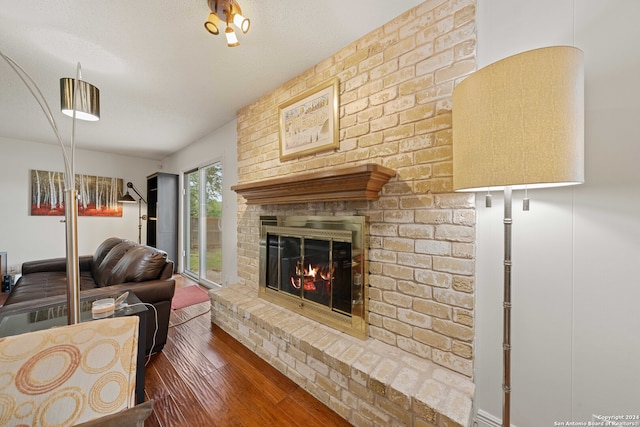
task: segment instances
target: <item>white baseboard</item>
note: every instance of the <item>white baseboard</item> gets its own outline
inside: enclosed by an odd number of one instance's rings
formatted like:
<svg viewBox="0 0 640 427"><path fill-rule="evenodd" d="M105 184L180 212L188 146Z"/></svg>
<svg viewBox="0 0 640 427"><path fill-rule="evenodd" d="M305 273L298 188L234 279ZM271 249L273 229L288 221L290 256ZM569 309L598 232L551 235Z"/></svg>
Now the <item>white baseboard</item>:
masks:
<svg viewBox="0 0 640 427"><path fill-rule="evenodd" d="M474 427L502 427L502 420L499 418L489 413L482 410L477 411L474 423Z"/></svg>
<svg viewBox="0 0 640 427"><path fill-rule="evenodd" d="M501 419L494 416L493 415L482 410L478 410L475 420L475 426L480 427L501 427Z"/></svg>

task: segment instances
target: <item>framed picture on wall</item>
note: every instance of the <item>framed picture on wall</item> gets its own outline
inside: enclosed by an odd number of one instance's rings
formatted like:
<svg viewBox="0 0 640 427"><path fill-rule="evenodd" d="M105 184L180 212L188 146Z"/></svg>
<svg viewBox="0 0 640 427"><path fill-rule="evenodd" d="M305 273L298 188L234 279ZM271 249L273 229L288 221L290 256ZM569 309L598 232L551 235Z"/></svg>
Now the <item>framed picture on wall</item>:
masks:
<svg viewBox="0 0 640 427"><path fill-rule="evenodd" d="M286 160L323 151L339 148L339 78L333 78L279 105L279 128L280 160Z"/></svg>
<svg viewBox="0 0 640 427"><path fill-rule="evenodd" d="M122 217L122 203L118 202L122 194L123 182L122 178L103 177L83 174L75 174L75 187L78 192L78 216L118 217ZM65 214L64 199L64 176L62 172L35 170L31 170L31 193L30 214L34 216L59 216Z"/></svg>

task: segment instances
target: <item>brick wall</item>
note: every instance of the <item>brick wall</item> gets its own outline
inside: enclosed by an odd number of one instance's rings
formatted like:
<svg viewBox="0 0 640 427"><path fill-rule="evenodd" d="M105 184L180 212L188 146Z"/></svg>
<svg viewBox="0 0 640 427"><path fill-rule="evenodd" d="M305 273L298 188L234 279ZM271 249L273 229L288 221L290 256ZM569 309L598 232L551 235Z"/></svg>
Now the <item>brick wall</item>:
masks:
<svg viewBox="0 0 640 427"><path fill-rule="evenodd" d="M384 186L379 200L375 202L308 203L289 205L247 206L240 197L238 237L239 276L246 285L258 287L258 216L278 214L343 215L368 215L370 223L369 277L370 291L370 337L471 377L473 370L475 215L473 195L452 193L452 157L451 96L455 82L475 69L475 0L428 0L360 39L238 112L238 182L242 183L328 168L366 163L377 163L395 170L398 175ZM279 160L278 105L332 77L338 77L340 82L340 149L282 162Z"/></svg>

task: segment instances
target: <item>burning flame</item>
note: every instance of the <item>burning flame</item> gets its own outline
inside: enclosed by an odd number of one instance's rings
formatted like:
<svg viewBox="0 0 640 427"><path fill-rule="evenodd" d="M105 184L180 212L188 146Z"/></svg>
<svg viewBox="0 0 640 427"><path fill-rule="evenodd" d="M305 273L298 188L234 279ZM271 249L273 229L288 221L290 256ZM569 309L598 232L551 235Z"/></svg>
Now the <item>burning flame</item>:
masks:
<svg viewBox="0 0 640 427"><path fill-rule="evenodd" d="M300 289L301 287L301 282L300 278L296 278L292 276L290 278L291 285L296 289Z"/></svg>
<svg viewBox="0 0 640 427"><path fill-rule="evenodd" d="M316 282L321 279L325 282L323 286L329 287L334 270L334 266L314 267L310 263L307 268L303 269L299 267L296 267L296 276L291 276L290 279L291 285L296 289L303 287L305 291L309 291L313 292L317 291Z"/></svg>
<svg viewBox="0 0 640 427"><path fill-rule="evenodd" d="M313 268L311 264L309 264L309 268L306 270L305 271L304 275L306 276L315 278L318 270L318 268Z"/></svg>

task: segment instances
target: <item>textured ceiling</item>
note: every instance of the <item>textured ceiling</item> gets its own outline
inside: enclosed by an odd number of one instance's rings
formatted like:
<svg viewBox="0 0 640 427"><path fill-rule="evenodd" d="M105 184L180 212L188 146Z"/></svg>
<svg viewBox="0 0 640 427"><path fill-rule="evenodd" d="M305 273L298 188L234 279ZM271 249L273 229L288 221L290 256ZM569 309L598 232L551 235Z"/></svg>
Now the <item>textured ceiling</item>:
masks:
<svg viewBox="0 0 640 427"><path fill-rule="evenodd" d="M417 0L283 0L274 1L239 0L244 15L252 20L249 34L239 34L240 47L227 48L223 35L211 36L203 27L209 12L207 0L46 0L0 0L0 49L24 68L38 84L51 107L65 143L71 139L71 120L59 112L59 77L75 77L76 63L81 62L83 79L99 87L101 99L101 121L92 123L78 122L76 129L76 147L156 159L160 159L203 137L234 118L236 111L354 41L421 2ZM38 105L18 78L4 61L0 60L0 136L55 144L55 138Z"/></svg>

